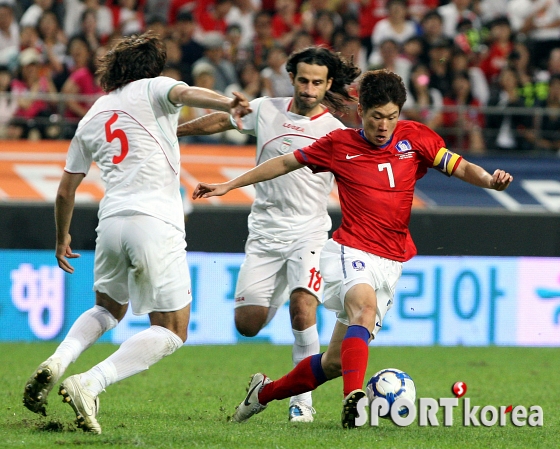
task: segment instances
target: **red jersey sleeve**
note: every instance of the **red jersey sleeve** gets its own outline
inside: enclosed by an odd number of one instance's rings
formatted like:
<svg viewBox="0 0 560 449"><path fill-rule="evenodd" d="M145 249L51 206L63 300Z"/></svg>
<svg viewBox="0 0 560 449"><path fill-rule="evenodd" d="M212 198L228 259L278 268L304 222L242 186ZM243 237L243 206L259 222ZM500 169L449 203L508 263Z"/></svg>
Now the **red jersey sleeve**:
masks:
<svg viewBox="0 0 560 449"><path fill-rule="evenodd" d="M447 149L444 141L442 137L434 131L426 126L418 123L418 128L415 141L417 148L428 167L432 167L450 177L457 168L462 158L463 157Z"/></svg>
<svg viewBox="0 0 560 449"><path fill-rule="evenodd" d="M332 165L333 155L333 150L332 152L333 144L332 133L330 133L317 140L312 144L306 147L294 151L294 155L298 161L300 163L307 166L315 173L319 172L330 171Z"/></svg>

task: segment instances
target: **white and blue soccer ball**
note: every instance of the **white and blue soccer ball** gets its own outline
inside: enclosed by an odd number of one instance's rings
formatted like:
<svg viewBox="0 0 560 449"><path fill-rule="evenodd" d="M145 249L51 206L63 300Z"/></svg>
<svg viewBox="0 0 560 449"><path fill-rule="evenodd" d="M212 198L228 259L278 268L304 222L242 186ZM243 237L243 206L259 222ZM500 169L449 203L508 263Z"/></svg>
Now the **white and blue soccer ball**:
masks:
<svg viewBox="0 0 560 449"><path fill-rule="evenodd" d="M405 372L398 369L388 368L379 371L371 377L366 386L366 395L370 404L376 397L385 398L391 408L396 400L400 398L406 398L415 404L416 396L416 391L414 382L410 376ZM397 413L402 417L406 417L409 412L408 407L401 406ZM387 413L383 418L390 418L390 413Z"/></svg>

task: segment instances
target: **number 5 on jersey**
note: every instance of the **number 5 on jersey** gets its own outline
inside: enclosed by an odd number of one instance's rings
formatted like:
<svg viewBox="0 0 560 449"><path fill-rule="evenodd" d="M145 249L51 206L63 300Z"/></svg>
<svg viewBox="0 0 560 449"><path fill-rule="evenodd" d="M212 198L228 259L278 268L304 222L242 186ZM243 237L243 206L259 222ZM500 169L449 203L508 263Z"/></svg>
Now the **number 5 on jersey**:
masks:
<svg viewBox="0 0 560 449"><path fill-rule="evenodd" d="M129 146L128 140L126 134L122 129L118 128L111 130L111 126L116 122L118 118L118 114L114 113L112 117L105 123L105 131L107 142L110 143L115 139L119 139L121 146L121 151L119 155L113 157L112 161L114 164L118 164L123 161L127 154L128 154Z"/></svg>

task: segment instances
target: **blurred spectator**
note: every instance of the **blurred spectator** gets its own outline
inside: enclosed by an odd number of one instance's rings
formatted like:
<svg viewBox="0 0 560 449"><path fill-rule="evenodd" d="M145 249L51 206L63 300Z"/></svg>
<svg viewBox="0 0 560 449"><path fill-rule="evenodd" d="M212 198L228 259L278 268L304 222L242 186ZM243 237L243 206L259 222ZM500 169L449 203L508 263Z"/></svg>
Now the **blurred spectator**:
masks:
<svg viewBox="0 0 560 449"><path fill-rule="evenodd" d="M170 6L170 0L146 0L144 14L145 14L146 24L150 23L159 22L166 24L168 23L168 18Z"/></svg>
<svg viewBox="0 0 560 449"><path fill-rule="evenodd" d="M489 82L493 82L499 75L502 69L507 65L508 57L513 49L512 32L509 21L506 17L501 17L494 20L488 25L490 32L490 45L487 53L481 62L480 66L486 77Z"/></svg>
<svg viewBox="0 0 560 449"><path fill-rule="evenodd" d="M359 0L360 9L359 11L360 31L360 36L369 56L372 50L372 36L375 25L381 20L387 17L387 11L385 7L386 0Z"/></svg>
<svg viewBox="0 0 560 449"><path fill-rule="evenodd" d="M381 56L379 64L371 66L372 69L384 68L398 74L402 79L405 86L408 85L412 63L401 55L399 46L397 42L391 39L387 39L380 44L380 54Z"/></svg>
<svg viewBox="0 0 560 449"><path fill-rule="evenodd" d="M196 29L196 25L193 16L190 12L181 12L177 17L173 32L173 39L178 42L181 48L181 64L184 68L183 79L188 84L192 84L191 70L195 62L204 56L204 47L194 39L194 34Z"/></svg>
<svg viewBox="0 0 560 449"><path fill-rule="evenodd" d="M310 32L312 31L316 24L317 18L320 12L327 11L332 13L335 28L339 28L342 24L342 19L338 13L338 10L341 3L348 3L341 0L304 0L302 1L298 1L299 7L302 17L302 28Z"/></svg>
<svg viewBox="0 0 560 449"><path fill-rule="evenodd" d="M36 27L29 26L25 26L20 28L20 49L32 48L36 49L41 55L42 51L42 44Z"/></svg>
<svg viewBox="0 0 560 449"><path fill-rule="evenodd" d="M406 0L388 0L386 5L388 14L387 18L380 20L375 26L371 35L373 52L370 56L369 61L371 65L378 66L380 61L379 49L381 42L390 39L395 41L401 46L409 38L417 35L417 31L416 24L411 20L407 20L407 9Z"/></svg>
<svg viewBox="0 0 560 449"><path fill-rule="evenodd" d="M214 66L208 62L201 60L194 66L192 71L193 85L194 86L208 89L224 93L218 89L215 82L216 78L216 71ZM182 108L180 119L180 123L192 120L203 116L215 111L203 108L189 107L186 106ZM180 141L184 143L219 143L223 140L224 134L222 133L215 133L217 134L196 136L181 137Z"/></svg>
<svg viewBox="0 0 560 449"><path fill-rule="evenodd" d="M409 83L407 87L407 98L402 111L404 118L420 122L433 129L439 128L443 122L442 110L443 102L443 97L440 91L434 88L429 87L430 79L430 73L428 67L422 63L412 67Z"/></svg>
<svg viewBox="0 0 560 449"><path fill-rule="evenodd" d="M0 64L6 65L12 63L16 59L20 47L19 32L19 27L15 18L12 4L0 1Z"/></svg>
<svg viewBox="0 0 560 449"><path fill-rule="evenodd" d="M425 15L421 22L421 38L423 42L423 52L421 59L426 65L429 61L429 52L433 44L440 41L445 38L443 30L443 20L441 16L436 10L432 10Z"/></svg>
<svg viewBox="0 0 560 449"><path fill-rule="evenodd" d="M318 46L323 46L332 50L333 48L333 38L336 26L335 25L335 13L328 10L322 10L317 13L312 33L314 40L314 44Z"/></svg>
<svg viewBox="0 0 560 449"><path fill-rule="evenodd" d="M551 76L556 74L560 74L560 48L556 48L551 51L547 62L546 69L540 72L540 78L544 79L547 81Z"/></svg>
<svg viewBox="0 0 560 449"><path fill-rule="evenodd" d="M452 74L463 72L467 72L470 80L473 96L479 101L481 105L486 105L488 102L490 94L490 88L485 76L480 67L470 64L469 57L466 53L461 50L456 48L451 57L450 66Z"/></svg>
<svg viewBox="0 0 560 449"><path fill-rule="evenodd" d="M440 5L440 0L407 0L408 10L408 14L410 19L419 24L427 12L436 8Z"/></svg>
<svg viewBox="0 0 560 449"><path fill-rule="evenodd" d="M171 33L169 29L165 20L158 16L152 16L146 23L146 32L150 31L158 35L161 39L165 39L171 36Z"/></svg>
<svg viewBox="0 0 560 449"><path fill-rule="evenodd" d="M486 23L499 17L503 16L507 10L507 5L509 0L480 0L474 3L473 7L473 11L477 14L483 23Z"/></svg>
<svg viewBox="0 0 560 449"><path fill-rule="evenodd" d="M202 34L210 32L218 32L224 35L228 25L225 19L232 6L232 0L215 0L212 2L208 2L205 7L200 10L197 16L197 21L201 29Z"/></svg>
<svg viewBox="0 0 560 449"><path fill-rule="evenodd" d="M368 68L366 53L366 49L362 46L360 37L354 36L350 36L345 38L339 50L341 54L346 60L351 61L357 66L361 69L363 74Z"/></svg>
<svg viewBox="0 0 560 449"><path fill-rule="evenodd" d="M20 26L23 27L27 26L36 27L38 23L39 19L44 12L52 9L54 0L34 0L34 3L25 11L20 20Z"/></svg>
<svg viewBox="0 0 560 449"><path fill-rule="evenodd" d="M180 67L177 64L171 63L168 61L164 67L164 68L161 74L163 76L169 77L178 81L182 81L182 75Z"/></svg>
<svg viewBox="0 0 560 449"><path fill-rule="evenodd" d="M181 47L177 41L171 38L165 38L164 42L166 46L167 56L167 65L173 66L179 70L179 80L185 81L188 85L192 81L191 74L192 67L184 62Z"/></svg>
<svg viewBox="0 0 560 449"><path fill-rule="evenodd" d="M514 43L514 49L510 54L507 65L515 71L520 84L520 94L523 98L525 107L533 107L537 101L541 103L547 98L548 92L548 76L543 76L544 72L535 73L534 67L531 65L529 51L525 43L521 42Z"/></svg>
<svg viewBox="0 0 560 449"><path fill-rule="evenodd" d="M171 0L168 11L168 22L170 25L174 25L180 13L189 13L193 15L198 14L199 9L204 8L206 3L198 0Z"/></svg>
<svg viewBox="0 0 560 449"><path fill-rule="evenodd" d="M295 52L300 50L314 45L314 40L312 35L306 31L303 30L295 34L292 44L291 48L291 52Z"/></svg>
<svg viewBox="0 0 560 449"><path fill-rule="evenodd" d="M134 34L140 34L144 31L145 25L144 15L141 9L139 8L137 0L118 0L117 4L113 5L111 9L113 17L113 27L116 32L123 36L128 36Z"/></svg>
<svg viewBox="0 0 560 449"><path fill-rule="evenodd" d="M70 139L73 137L79 121L87 112L97 97L97 95L101 95L102 91L95 79L95 69L94 54L88 43L83 37L75 36L70 41L68 47L68 51L73 63L73 68L72 72L62 87L61 93L71 95L85 95L92 96L91 100L75 99L67 101L64 115L65 119L64 132L64 137Z"/></svg>
<svg viewBox="0 0 560 449"><path fill-rule="evenodd" d="M224 43L223 36L217 32L212 33L206 33L203 39L204 56L194 63L192 70L194 82L194 72L199 64L210 64L214 69L214 86L217 91L224 92L227 86L234 83L238 83L237 76L234 65L224 57L223 44Z"/></svg>
<svg viewBox="0 0 560 449"><path fill-rule="evenodd" d="M416 35L411 37L405 41L402 45L402 55L411 62L412 65L418 64L422 61L422 57L424 53L424 42L421 37Z"/></svg>
<svg viewBox="0 0 560 449"><path fill-rule="evenodd" d="M438 7L437 11L441 16L443 20L443 30L445 35L449 38L454 38L457 32L457 26L462 19L469 19L475 28L480 28L481 24L478 17L469 7L471 3L471 0L451 0L448 4Z"/></svg>
<svg viewBox="0 0 560 449"><path fill-rule="evenodd" d="M36 140L41 138L58 137L49 133L51 129L49 119L53 111L51 102L44 98L38 98L32 94L51 94L56 93L56 88L48 77L40 75L41 56L35 48L28 48L19 53L19 68L16 76L12 81L11 90L17 100L18 107L10 124L15 137Z"/></svg>
<svg viewBox="0 0 560 449"><path fill-rule="evenodd" d="M11 91L12 74L7 65L0 65L0 139L9 139L14 137L9 135L8 130L8 125L10 122L18 107L17 101L9 95Z"/></svg>
<svg viewBox="0 0 560 449"><path fill-rule="evenodd" d="M458 72L453 75L452 82L452 89L450 95L444 97L443 101L444 107L452 107L443 111L443 127L448 129L449 131L445 133L445 141L450 148L456 148L459 152L474 154L480 154L485 152L485 145L482 130L485 124L483 113L478 109L481 105L479 101L472 96L471 84L468 73L464 72Z"/></svg>
<svg viewBox="0 0 560 449"><path fill-rule="evenodd" d="M549 54L552 48L560 47L560 0L510 0L507 8L508 14L512 27L515 32L525 34L530 40L530 47L533 63L537 66L544 68Z"/></svg>
<svg viewBox="0 0 560 449"><path fill-rule="evenodd" d="M263 85L260 74L256 66L250 62L247 62L240 70L238 76L241 84L233 84L227 87L224 93L227 97L232 97L234 92L241 92L250 101L256 98L263 96ZM226 143L239 144L249 144L256 143L256 138L252 135L240 133L235 129L224 131L224 139Z"/></svg>
<svg viewBox="0 0 560 449"><path fill-rule="evenodd" d="M96 20L96 30L101 42L104 43L114 31L113 22L113 16L110 8L103 4L101 4L101 0L65 0L65 14L63 26L66 36L70 38L79 33L84 32L83 27L84 19L83 15L86 9L90 9L95 12Z"/></svg>
<svg viewBox="0 0 560 449"><path fill-rule="evenodd" d="M520 108L524 107L524 100L520 93L520 84L516 73L511 67L505 67L498 78L499 88L491 97L489 101L489 106L497 106L503 108L503 112L497 113L487 114L486 118L490 141L493 146L499 150L531 150L531 144L527 139L528 135L528 131L533 125L530 114L520 113L519 110L512 111L507 108Z"/></svg>
<svg viewBox="0 0 560 449"><path fill-rule="evenodd" d="M551 77L549 82L548 97L545 101L539 102L538 107L547 108L541 116L537 116L536 127L536 133L529 132L529 139L538 149L554 153L560 157L560 74L556 74Z"/></svg>
<svg viewBox="0 0 560 449"><path fill-rule="evenodd" d="M256 14L254 23L255 35L253 40L247 48L248 59L256 64L256 65L260 70L265 68L269 50L275 45L275 40L272 35L272 31L271 22L272 22L270 13L265 11L261 11Z"/></svg>
<svg viewBox="0 0 560 449"><path fill-rule="evenodd" d="M286 69L287 56L285 50L280 46L275 46L268 52L267 65L261 72L261 77L263 84L263 95L271 97L288 97L293 95L293 87L291 79Z"/></svg>
<svg viewBox="0 0 560 449"><path fill-rule="evenodd" d="M232 8L229 11L225 18L228 25L238 25L241 31L240 44L242 46L248 46L252 40L255 33L254 26L253 26L256 13L260 10L260 1L250 0L234 0Z"/></svg>
<svg viewBox="0 0 560 449"><path fill-rule="evenodd" d="M298 5L296 0L275 0L275 12L272 18L272 35L279 44L285 48L289 48L291 45L295 36L302 28L302 17L298 10Z"/></svg>
<svg viewBox="0 0 560 449"><path fill-rule="evenodd" d="M45 11L40 18L37 26L37 30L42 43L43 61L47 63L51 73L51 77L61 73L63 70L63 61L66 54L67 42L66 36L61 28L57 17L53 11Z"/></svg>
<svg viewBox="0 0 560 449"><path fill-rule="evenodd" d="M451 76L449 64L453 49L453 45L451 41L445 37L431 44L428 56L429 56L428 66L430 70L430 86L439 90L444 97L450 95L451 91Z"/></svg>
<svg viewBox="0 0 560 449"><path fill-rule="evenodd" d="M232 25L228 25L224 39L224 54L226 58L235 66L238 60L247 60L246 50L242 47L240 43L241 39L241 27L237 24Z"/></svg>

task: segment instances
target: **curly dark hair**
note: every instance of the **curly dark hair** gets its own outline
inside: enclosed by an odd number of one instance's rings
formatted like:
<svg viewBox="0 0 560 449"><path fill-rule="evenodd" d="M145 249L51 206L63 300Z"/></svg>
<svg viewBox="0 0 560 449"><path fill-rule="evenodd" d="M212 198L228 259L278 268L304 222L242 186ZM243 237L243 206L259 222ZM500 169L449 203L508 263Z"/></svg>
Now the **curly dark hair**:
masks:
<svg viewBox="0 0 560 449"><path fill-rule="evenodd" d="M158 35L152 32L148 32L141 35L134 35L126 37L119 41L106 55L99 59L99 63L96 75L100 76L100 85L105 92L110 92L122 87L131 82L146 78L153 78L160 75L164 67L167 57L165 45Z"/></svg>
<svg viewBox="0 0 560 449"><path fill-rule="evenodd" d="M395 73L385 69L367 71L361 78L359 84L359 102L365 112L373 107L383 106L391 102L398 106L400 112L405 102L407 94L406 89L401 77Z"/></svg>
<svg viewBox="0 0 560 449"><path fill-rule="evenodd" d="M326 92L324 102L328 107L334 111L345 112L349 109L345 102L348 101L356 101L356 98L349 94L347 87L350 84L360 75L361 71L352 61L348 61L338 53L336 53L324 47L308 47L290 55L287 61L286 66L287 71L295 76L297 75L297 65L302 62L307 64L314 65L326 66L328 70L327 79L332 79L332 83L330 89Z"/></svg>

